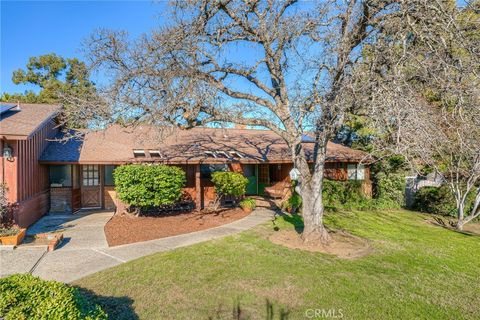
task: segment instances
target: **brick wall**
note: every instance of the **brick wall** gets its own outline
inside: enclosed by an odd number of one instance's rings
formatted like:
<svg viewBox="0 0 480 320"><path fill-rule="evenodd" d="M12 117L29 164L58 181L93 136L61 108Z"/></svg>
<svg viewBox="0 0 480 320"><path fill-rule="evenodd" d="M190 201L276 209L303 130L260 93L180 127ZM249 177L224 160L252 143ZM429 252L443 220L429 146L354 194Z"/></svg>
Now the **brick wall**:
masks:
<svg viewBox="0 0 480 320"><path fill-rule="evenodd" d="M70 187L66 188L50 188L50 212L55 213L72 213L72 191Z"/></svg>

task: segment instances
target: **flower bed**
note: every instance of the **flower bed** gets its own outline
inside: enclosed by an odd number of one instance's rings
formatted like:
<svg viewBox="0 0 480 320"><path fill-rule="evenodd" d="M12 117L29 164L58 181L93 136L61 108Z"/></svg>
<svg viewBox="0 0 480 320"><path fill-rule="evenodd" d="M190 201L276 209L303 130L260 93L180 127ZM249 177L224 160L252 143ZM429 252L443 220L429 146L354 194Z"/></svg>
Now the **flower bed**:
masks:
<svg viewBox="0 0 480 320"><path fill-rule="evenodd" d="M105 232L108 244L112 246L150 240L183 234L211 228L232 222L242 218L250 214L239 208L229 208L215 211L203 210L199 212L194 211L166 214L160 216L150 217L145 216L135 217L131 215L123 215L117 214L105 225Z"/></svg>

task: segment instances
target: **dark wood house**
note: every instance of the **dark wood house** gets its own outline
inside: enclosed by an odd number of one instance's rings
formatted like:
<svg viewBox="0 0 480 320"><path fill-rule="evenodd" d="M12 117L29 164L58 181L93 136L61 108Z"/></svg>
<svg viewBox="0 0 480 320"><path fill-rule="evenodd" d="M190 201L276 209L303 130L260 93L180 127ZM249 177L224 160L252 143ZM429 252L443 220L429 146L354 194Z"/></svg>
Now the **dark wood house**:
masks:
<svg viewBox="0 0 480 320"><path fill-rule="evenodd" d="M247 195L263 195L266 189L279 183L289 181L289 173L293 166L289 150L284 141L272 132L267 130L212 128L196 128L189 130L165 129L161 131L149 126L138 126L134 128L125 128L115 125L101 131L84 133L77 132L77 138L62 142L63 134L54 129L52 121L59 108L55 106L22 105L19 111L9 111L8 118L2 119L1 126L2 145L13 149L13 157L9 160L2 158L3 168L9 172L1 177L9 186L10 201L19 203L21 210L17 221L25 227L47 211L54 213L74 212L82 208L95 208L114 209L119 203L114 190L113 172L116 166L131 163L160 163L179 166L186 172L187 180L184 190L199 209L210 205L215 195L213 185L210 180L212 171L229 170L241 172L249 179ZM330 142L327 148L326 178L336 180L361 179L366 195L371 193L370 173L366 153ZM11 124L16 118L35 118L37 122L22 141L32 141L29 147L7 135L3 123L7 119L9 131L14 128ZM304 146L308 157L312 160L313 150L312 139L305 135ZM35 109L51 111L42 115L42 119L31 111Z"/></svg>
<svg viewBox="0 0 480 320"><path fill-rule="evenodd" d="M39 162L40 157L47 146L50 138L54 137L58 131L54 121L61 107L57 105L33 104L23 104L21 105L0 103L0 151L2 168L0 172L0 180L8 189L8 201L14 205L14 219L20 226L25 227L34 222L49 210L49 194L50 190L49 167Z"/></svg>

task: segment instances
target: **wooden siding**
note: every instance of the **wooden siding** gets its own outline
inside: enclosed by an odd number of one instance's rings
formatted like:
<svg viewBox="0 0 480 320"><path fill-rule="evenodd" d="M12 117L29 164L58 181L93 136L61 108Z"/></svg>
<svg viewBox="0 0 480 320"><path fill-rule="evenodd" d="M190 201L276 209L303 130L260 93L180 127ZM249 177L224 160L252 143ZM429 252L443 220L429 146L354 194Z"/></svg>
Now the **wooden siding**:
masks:
<svg viewBox="0 0 480 320"><path fill-rule="evenodd" d="M48 143L47 139L51 139L55 133L54 125L53 121L51 121L36 132L33 136L26 140L21 140L17 141L17 152L18 156L17 161L17 201L20 202L30 198L41 192L43 192L49 189L49 177L48 166L39 164L38 160Z"/></svg>
<svg viewBox="0 0 480 320"><path fill-rule="evenodd" d="M32 197L19 203L18 208L14 214L14 219L20 227L25 228L29 226L35 222L39 219L45 214L49 207L49 190L38 193Z"/></svg>
<svg viewBox="0 0 480 320"><path fill-rule="evenodd" d="M348 177L347 172L347 165L346 163L336 162L326 162L325 165L324 176L326 179L335 180L345 181Z"/></svg>
<svg viewBox="0 0 480 320"><path fill-rule="evenodd" d="M2 164L2 170L0 170L1 177L1 181L6 184L7 188L7 198L8 202L12 203L16 203L18 198L17 195L18 195L17 188L18 187L17 180L17 171L18 155L18 151L17 144L18 146L18 141L1 140L1 149L0 156ZM13 154L12 159L8 159L3 157L3 149L7 146L12 148Z"/></svg>
<svg viewBox="0 0 480 320"><path fill-rule="evenodd" d="M53 138L56 132L54 121L52 120L46 123L25 140L1 140L1 151L6 146L12 148L13 156L11 160L6 159L0 154L2 169L0 175L1 181L7 184L8 192L8 202L17 204L17 210L14 216L16 223L23 227L27 227L38 219L48 211L50 206L49 195L49 177L48 166L40 164L38 161L42 153L48 144L48 139Z"/></svg>

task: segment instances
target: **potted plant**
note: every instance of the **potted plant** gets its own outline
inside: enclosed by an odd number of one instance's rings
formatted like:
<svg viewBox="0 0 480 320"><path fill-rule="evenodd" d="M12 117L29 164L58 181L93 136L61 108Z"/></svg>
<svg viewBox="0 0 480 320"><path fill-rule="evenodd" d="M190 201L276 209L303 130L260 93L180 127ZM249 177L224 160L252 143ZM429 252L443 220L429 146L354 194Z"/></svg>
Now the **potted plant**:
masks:
<svg viewBox="0 0 480 320"><path fill-rule="evenodd" d="M26 229L19 228L18 226L13 225L9 227L1 226L0 229L0 243L3 245L14 245L14 246L18 245L22 242L26 232Z"/></svg>
<svg viewBox="0 0 480 320"><path fill-rule="evenodd" d="M26 229L22 229L15 225L14 224L12 218L14 209L12 205L8 203L7 194L7 188L5 184L1 184L0 187L0 245L17 245L21 243L25 235Z"/></svg>
<svg viewBox="0 0 480 320"><path fill-rule="evenodd" d="M246 198L240 201L240 206L245 212L250 213L256 208L256 203L254 199L250 198Z"/></svg>

